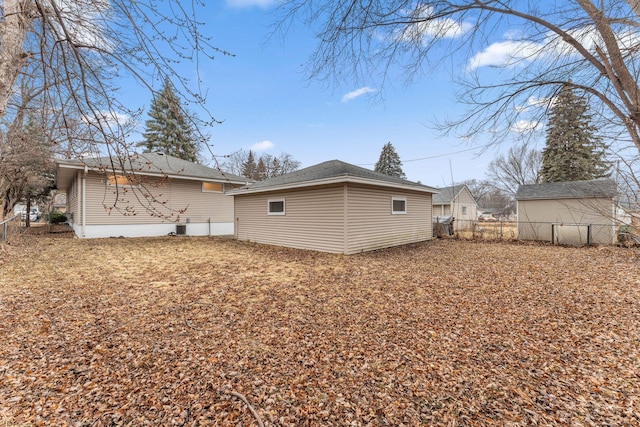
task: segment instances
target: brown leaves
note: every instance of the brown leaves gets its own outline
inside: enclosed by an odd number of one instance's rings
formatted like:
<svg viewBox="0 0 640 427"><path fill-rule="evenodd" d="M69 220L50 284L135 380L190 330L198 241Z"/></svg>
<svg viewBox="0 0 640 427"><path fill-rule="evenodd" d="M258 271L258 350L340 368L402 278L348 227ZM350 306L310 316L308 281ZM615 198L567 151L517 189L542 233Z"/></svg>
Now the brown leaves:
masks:
<svg viewBox="0 0 640 427"><path fill-rule="evenodd" d="M43 238L30 241L29 251L14 247L0 268L0 420L12 425L258 425L259 418L267 425L563 425L631 425L640 423L640 358L638 352L640 314L639 253L633 250L490 244L445 240L348 257L205 238L165 239L59 240Z"/></svg>

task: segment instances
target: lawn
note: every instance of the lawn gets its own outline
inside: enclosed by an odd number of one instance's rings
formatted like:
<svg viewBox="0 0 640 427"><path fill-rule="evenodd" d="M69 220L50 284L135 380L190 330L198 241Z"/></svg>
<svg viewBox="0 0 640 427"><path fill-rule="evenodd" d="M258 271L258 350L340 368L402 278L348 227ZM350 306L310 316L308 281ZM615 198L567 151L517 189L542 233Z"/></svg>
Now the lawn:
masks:
<svg viewBox="0 0 640 427"><path fill-rule="evenodd" d="M89 240L31 237L0 249L0 426L230 425L327 426L640 425L640 251L620 248L570 248L536 245L442 240L352 256L334 255L207 238L106 239Z"/></svg>

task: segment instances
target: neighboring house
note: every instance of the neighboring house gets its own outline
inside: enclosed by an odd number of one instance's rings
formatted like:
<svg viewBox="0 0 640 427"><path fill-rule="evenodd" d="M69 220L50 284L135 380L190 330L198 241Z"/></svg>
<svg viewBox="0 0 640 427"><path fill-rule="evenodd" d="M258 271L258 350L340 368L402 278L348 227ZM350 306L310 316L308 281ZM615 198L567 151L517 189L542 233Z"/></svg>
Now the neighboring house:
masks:
<svg viewBox="0 0 640 427"><path fill-rule="evenodd" d="M351 254L432 239L432 194L437 193L437 189L399 178L389 176L336 160L332 160L287 174L252 184L230 192L234 196L235 214L235 235L238 240L335 253Z"/></svg>
<svg viewBox="0 0 640 427"><path fill-rule="evenodd" d="M518 239L546 241L563 244L614 244L616 237L616 210L615 199L617 194L615 181L607 179L565 182L525 185L520 186L516 195L518 219Z"/></svg>
<svg viewBox="0 0 640 427"><path fill-rule="evenodd" d="M455 218L454 227L456 229L467 228L471 226L473 221L477 220L477 203L470 190L466 185L457 185L438 189L441 192L433 196L433 213L434 217L447 217L452 216Z"/></svg>
<svg viewBox="0 0 640 427"><path fill-rule="evenodd" d="M233 235L233 198L225 196L227 190L247 184L246 178L224 173L212 168L182 160L172 156L155 153L132 154L129 159L120 164L117 159L104 158L77 160L57 160L56 181L58 190L67 194L66 216L78 236L90 238L122 236L126 237L157 236L173 233L192 235Z"/></svg>

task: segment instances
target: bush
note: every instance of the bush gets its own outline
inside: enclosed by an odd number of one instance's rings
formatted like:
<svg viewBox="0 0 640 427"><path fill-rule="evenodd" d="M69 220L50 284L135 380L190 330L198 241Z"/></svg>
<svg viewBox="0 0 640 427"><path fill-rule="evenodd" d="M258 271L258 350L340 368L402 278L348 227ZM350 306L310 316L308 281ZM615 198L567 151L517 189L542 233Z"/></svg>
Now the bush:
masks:
<svg viewBox="0 0 640 427"><path fill-rule="evenodd" d="M57 210L52 210L49 215L48 221L52 224L56 224L63 223L67 221L66 214L61 212Z"/></svg>

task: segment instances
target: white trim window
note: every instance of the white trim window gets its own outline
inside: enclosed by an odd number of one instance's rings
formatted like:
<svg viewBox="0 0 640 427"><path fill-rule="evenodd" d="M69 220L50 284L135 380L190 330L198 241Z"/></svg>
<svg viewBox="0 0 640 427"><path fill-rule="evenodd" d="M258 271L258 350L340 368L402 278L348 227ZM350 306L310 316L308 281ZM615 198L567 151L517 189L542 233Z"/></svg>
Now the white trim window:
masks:
<svg viewBox="0 0 640 427"><path fill-rule="evenodd" d="M268 199L268 215L285 215L286 212L285 207L285 199L283 198L280 198L276 199Z"/></svg>
<svg viewBox="0 0 640 427"><path fill-rule="evenodd" d="M392 197L391 200L391 214L407 214L407 201L406 197Z"/></svg>

